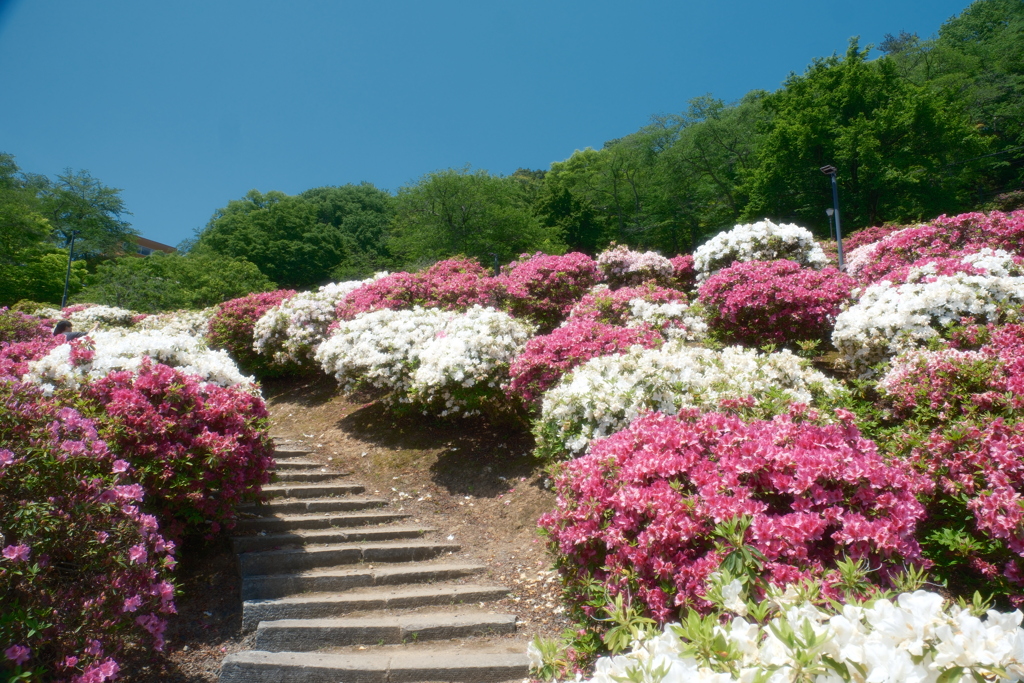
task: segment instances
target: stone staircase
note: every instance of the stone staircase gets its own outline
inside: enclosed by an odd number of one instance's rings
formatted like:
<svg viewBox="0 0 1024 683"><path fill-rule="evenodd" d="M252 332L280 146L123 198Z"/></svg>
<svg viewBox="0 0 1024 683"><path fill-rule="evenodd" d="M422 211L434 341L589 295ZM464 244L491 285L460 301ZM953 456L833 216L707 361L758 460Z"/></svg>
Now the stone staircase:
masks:
<svg viewBox="0 0 1024 683"><path fill-rule="evenodd" d="M248 515L238 525L241 535L232 540L242 578L243 632L255 632L252 649L227 656L222 663L220 683L337 683L496 682L520 680L528 675L525 638L516 636L516 616L485 610L485 603L506 597L510 590L478 578L485 566L459 556L460 545L435 538L438 530L409 522L410 514L389 510L387 499L367 495L363 486L349 482L346 474L328 471L302 445L278 439L276 482L263 490L272 498L268 504L239 509Z"/></svg>

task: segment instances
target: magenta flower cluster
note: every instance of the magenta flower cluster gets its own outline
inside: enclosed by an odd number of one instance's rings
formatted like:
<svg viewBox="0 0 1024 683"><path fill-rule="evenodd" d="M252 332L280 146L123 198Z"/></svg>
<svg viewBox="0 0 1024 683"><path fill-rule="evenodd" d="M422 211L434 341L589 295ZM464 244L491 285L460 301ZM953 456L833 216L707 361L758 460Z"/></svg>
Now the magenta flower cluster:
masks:
<svg viewBox="0 0 1024 683"><path fill-rule="evenodd" d="M12 311L5 307L0 307L0 344L27 342L50 336L52 321L42 319L16 311Z"/></svg>
<svg viewBox="0 0 1024 683"><path fill-rule="evenodd" d="M718 332L724 339L756 347L768 343L790 346L799 341L827 339L843 304L850 301L855 284L853 279L833 268L818 270L803 267L792 260L737 262L711 276L700 285L698 300L706 310L709 329Z"/></svg>
<svg viewBox="0 0 1024 683"><path fill-rule="evenodd" d="M504 267L500 275L496 278L499 306L515 317L528 319L544 331L550 330L563 322L576 302L601 279L595 261L587 255L575 252L563 255L546 255L539 252L533 255L523 254L519 259Z"/></svg>
<svg viewBox="0 0 1024 683"><path fill-rule="evenodd" d="M233 528L237 505L259 496L260 487L269 481L273 449L268 436L267 411L262 399L243 389L202 383L197 377L146 359L138 372L113 372L87 386L82 395L97 408L98 418L110 446L136 469L136 477L145 490L147 507L156 512L173 536L187 531L217 534L222 527Z"/></svg>
<svg viewBox="0 0 1024 683"><path fill-rule="evenodd" d="M556 510L540 518L567 588L567 597L588 612L586 584L593 579L604 584L611 593L632 596L659 623L677 619L685 607L707 610L710 606L704 599L710 574L718 569L722 558L713 534L717 523L744 515L752 519L745 541L765 555L764 578L779 586L803 579L833 581L836 562L846 557L864 560L877 570L873 579L884 585L890 573L922 559L914 532L925 511L915 496L927 492L932 484L904 463L885 461L872 441L862 438L848 412L838 410L835 424L819 424L820 417L803 406L794 406L789 415L747 423L731 414L684 411L677 418L655 413L639 418L625 430L593 444L589 453L566 464L556 480Z"/></svg>
<svg viewBox="0 0 1024 683"><path fill-rule="evenodd" d="M166 615L174 613L174 588L167 577L174 564L174 546L160 532L156 518L140 510L145 498L132 467L100 439L96 423L71 406L75 396L45 397L38 388L5 377L0 382L0 492L0 670L17 677L85 683L115 679L125 650L135 647L162 649Z"/></svg>
<svg viewBox="0 0 1024 683"><path fill-rule="evenodd" d="M697 274L694 263L694 257L690 254L682 254L669 259L673 267L674 278L673 287L679 289L686 291L690 291L696 286L697 280Z"/></svg>
<svg viewBox="0 0 1024 683"><path fill-rule="evenodd" d="M399 272L377 279L350 292L337 306L336 311L339 320L350 320L359 314L382 309L395 310L411 309L415 306L463 311L474 305L488 306L494 303L496 284L485 269L472 259L456 258L438 262L418 273Z"/></svg>
<svg viewBox="0 0 1024 683"><path fill-rule="evenodd" d="M657 304L688 301L685 293L679 290L660 286L653 282L648 282L637 286L611 289L601 285L593 289L581 298L571 309L570 319L590 319L600 322L616 325L624 325L630 320L632 313L629 302L638 299Z"/></svg>
<svg viewBox="0 0 1024 683"><path fill-rule="evenodd" d="M257 354L253 347L255 324L269 309L294 296L295 290L279 290L271 292L257 293L228 301L220 305L208 323L207 340L211 348L227 350L243 372L251 372L263 377L277 375L291 369L275 364L270 357Z"/></svg>
<svg viewBox="0 0 1024 683"><path fill-rule="evenodd" d="M896 277L901 273L904 278L907 267L913 264L919 265L943 258L952 258L978 252L983 248L1000 249L1015 255L1024 255L1024 210L1011 212L967 213L952 217L941 216L927 224L901 230L884 237L869 249L857 265L855 275L861 283L873 283Z"/></svg>

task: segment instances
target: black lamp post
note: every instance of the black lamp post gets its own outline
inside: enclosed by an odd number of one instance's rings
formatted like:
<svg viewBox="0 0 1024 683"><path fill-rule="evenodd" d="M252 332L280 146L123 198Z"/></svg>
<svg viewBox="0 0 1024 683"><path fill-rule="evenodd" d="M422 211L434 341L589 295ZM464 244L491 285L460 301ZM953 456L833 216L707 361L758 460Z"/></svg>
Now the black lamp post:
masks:
<svg viewBox="0 0 1024 683"><path fill-rule="evenodd" d="M69 251L69 257L61 305L63 309L66 305L68 294L69 284L75 239L81 232L74 229L71 233Z"/></svg>
<svg viewBox="0 0 1024 683"><path fill-rule="evenodd" d="M831 181L833 200L833 207L835 222L835 232L837 244L839 271L845 270L844 257L842 242L841 225L838 198L837 180L836 179L837 169L831 165L820 167L821 172L831 177Z"/></svg>

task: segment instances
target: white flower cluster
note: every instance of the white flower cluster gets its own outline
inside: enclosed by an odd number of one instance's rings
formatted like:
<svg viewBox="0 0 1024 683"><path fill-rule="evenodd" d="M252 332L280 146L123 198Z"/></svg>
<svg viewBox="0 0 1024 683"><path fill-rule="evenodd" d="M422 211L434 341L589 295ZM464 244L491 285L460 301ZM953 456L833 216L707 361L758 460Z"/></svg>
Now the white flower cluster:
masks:
<svg viewBox="0 0 1024 683"><path fill-rule="evenodd" d="M144 357L177 368L186 373L196 375L204 381L222 386L230 386L253 383L253 379L242 375L235 363L225 351L211 351L201 338L182 333L171 334L163 330L130 331L116 329L91 333L86 339L93 352L92 360L76 365L71 362L71 344L62 344L54 348L47 356L30 364L25 380L37 383L50 391L58 384L75 390L84 382L99 378L117 370L137 370Z"/></svg>
<svg viewBox="0 0 1024 683"><path fill-rule="evenodd" d="M991 276L1004 277L1021 276L1024 272L1012 254L1000 249L983 248L977 252L962 257L961 261L985 271Z"/></svg>
<svg viewBox="0 0 1024 683"><path fill-rule="evenodd" d="M752 396L757 399L771 395L795 402L809 403L819 390L830 393L839 387L835 383L787 350L766 354L742 347L728 347L720 351L687 346L680 340L666 342L661 348L648 350L638 346L623 355L593 358L563 377L558 384L545 394L536 430L539 447L550 450L556 447L574 453L582 453L593 439L602 438L621 430L641 414L652 411L674 414L686 407L713 408L720 400Z"/></svg>
<svg viewBox="0 0 1024 683"><path fill-rule="evenodd" d="M267 311L255 324L253 349L259 354L271 356L278 364L303 363L312 360L317 347L323 342L328 328L336 320L335 307L346 295L358 288L388 274L380 272L372 278L361 281L349 281L324 285L316 291L299 293Z"/></svg>
<svg viewBox="0 0 1024 683"><path fill-rule="evenodd" d="M645 323L663 331L668 339L681 339L689 341L698 341L706 338L708 326L703 317L685 302L675 302L655 303L639 298L628 301L631 312L626 327L637 327Z"/></svg>
<svg viewBox="0 0 1024 683"><path fill-rule="evenodd" d="M635 641L630 653L598 659L590 683L714 683L741 682L790 683L795 681L877 683L973 683L977 681L1019 681L1024 679L1024 632L1021 612L1003 613L990 609L983 619L967 609L945 604L941 595L921 590L899 595L894 602L882 598L863 605L844 605L839 612L824 611L808 603L785 608L764 627L738 616L713 628L723 646L712 648L713 655L699 658L678 624L668 624L662 633ZM535 647L529 654L532 664L539 668L539 654Z"/></svg>
<svg viewBox="0 0 1024 683"><path fill-rule="evenodd" d="M787 259L819 270L828 264L828 259L810 231L793 224L776 224L768 219L756 223L737 225L731 230L720 233L694 251L694 264L698 281L702 281L712 274L736 261L771 260Z"/></svg>
<svg viewBox="0 0 1024 683"><path fill-rule="evenodd" d="M610 281L618 285L627 284L639 284L650 279L666 282L670 281L674 275L674 268L671 261L654 251L640 252L634 251L622 244L597 255L596 262L599 268Z"/></svg>
<svg viewBox="0 0 1024 683"><path fill-rule="evenodd" d="M158 330L170 335L185 334L201 338L206 337L209 321L216 311L216 306L200 310L190 310L186 309L165 313L151 315L147 316L135 325L134 330Z"/></svg>
<svg viewBox="0 0 1024 683"><path fill-rule="evenodd" d="M857 302L837 317L832 341L849 365L862 376L870 376L871 366L940 335L941 329L970 315L979 323L994 321L1010 307L1024 303L1024 278L965 275L958 273L950 276L938 276L928 282L914 282L898 285L883 281L867 288L860 294Z"/></svg>
<svg viewBox="0 0 1024 683"><path fill-rule="evenodd" d="M127 309L102 305L93 305L83 310L72 313L68 318L73 325L78 328L99 324L103 326L126 327L131 326L136 313Z"/></svg>
<svg viewBox="0 0 1024 683"><path fill-rule="evenodd" d="M493 309L474 306L464 313L459 313L416 307L411 310L380 310L362 314L340 325L333 335L318 348L314 357L327 373L335 376L343 391L350 392L365 384L392 392L399 401L436 405L441 415L464 413L460 391L484 387L497 389L512 358L519 353L533 332L529 325Z"/></svg>

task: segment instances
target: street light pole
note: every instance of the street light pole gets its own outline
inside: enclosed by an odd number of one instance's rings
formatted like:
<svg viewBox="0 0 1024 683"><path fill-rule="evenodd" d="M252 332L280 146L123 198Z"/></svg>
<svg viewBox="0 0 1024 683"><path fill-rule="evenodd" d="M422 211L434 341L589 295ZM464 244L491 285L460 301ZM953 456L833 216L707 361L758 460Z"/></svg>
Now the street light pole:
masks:
<svg viewBox="0 0 1024 683"><path fill-rule="evenodd" d="M835 229L837 244L839 271L845 270L844 255L842 240L840 216L838 200L837 175L837 169L831 165L820 167L821 172L831 177L831 181L833 200L833 207L835 222Z"/></svg>
<svg viewBox="0 0 1024 683"><path fill-rule="evenodd" d="M69 284L75 239L80 233L78 230L71 231L68 263L61 305L61 309L66 306L68 294Z"/></svg>

